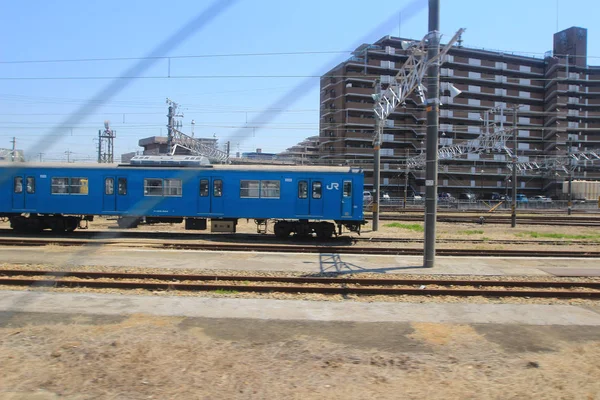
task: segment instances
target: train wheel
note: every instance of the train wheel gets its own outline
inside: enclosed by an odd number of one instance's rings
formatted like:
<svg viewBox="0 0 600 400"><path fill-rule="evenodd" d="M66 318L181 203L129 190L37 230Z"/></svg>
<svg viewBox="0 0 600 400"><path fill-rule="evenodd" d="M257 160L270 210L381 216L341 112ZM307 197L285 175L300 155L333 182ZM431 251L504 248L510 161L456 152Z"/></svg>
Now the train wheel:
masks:
<svg viewBox="0 0 600 400"><path fill-rule="evenodd" d="M66 232L72 232L77 229L77 228L79 224L79 220L75 218L70 218L65 221L65 228Z"/></svg>
<svg viewBox="0 0 600 400"><path fill-rule="evenodd" d="M281 238L288 238L291 232L290 228L287 223L280 222L276 222L274 226L274 233L276 237Z"/></svg>
<svg viewBox="0 0 600 400"><path fill-rule="evenodd" d="M314 228L317 235L317 238L324 240L329 239L332 237L335 229L334 225L333 225L329 223L323 223Z"/></svg>

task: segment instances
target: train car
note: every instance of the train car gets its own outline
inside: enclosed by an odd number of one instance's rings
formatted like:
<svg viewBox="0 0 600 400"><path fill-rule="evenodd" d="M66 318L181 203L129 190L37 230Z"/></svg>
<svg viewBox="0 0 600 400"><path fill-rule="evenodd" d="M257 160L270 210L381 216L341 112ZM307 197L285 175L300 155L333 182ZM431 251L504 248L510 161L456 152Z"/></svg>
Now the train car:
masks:
<svg viewBox="0 0 600 400"><path fill-rule="evenodd" d="M138 163L116 165L100 164L23 164L7 163L0 165L0 217L9 218L12 228L20 231L50 229L57 231L71 231L79 227L82 221L90 221L95 216L117 216L121 227L135 225L143 219L149 222L185 222L186 229L206 229L209 219L213 231L234 232L238 219L253 219L259 222L274 221L274 233L279 237L314 234L320 237L328 237L345 227L351 231L359 231L364 223L362 197L364 179L362 171L351 167L202 165L193 161L195 157L172 157L153 164L151 157L139 157Z"/></svg>

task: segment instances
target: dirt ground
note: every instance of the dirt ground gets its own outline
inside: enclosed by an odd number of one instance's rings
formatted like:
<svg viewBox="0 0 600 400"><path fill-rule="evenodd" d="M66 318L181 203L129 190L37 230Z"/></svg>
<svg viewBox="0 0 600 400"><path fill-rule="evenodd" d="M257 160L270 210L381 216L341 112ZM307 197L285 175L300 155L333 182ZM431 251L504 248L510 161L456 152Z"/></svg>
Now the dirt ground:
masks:
<svg viewBox="0 0 600 400"><path fill-rule="evenodd" d="M69 315L3 314L0 332L0 398L5 399L211 399L216 398L239 399L257 398L264 399L366 399L531 398L600 399L600 327L549 327L482 325L477 326L422 323L327 323L282 321L170 318L135 315L127 317L98 317Z"/></svg>

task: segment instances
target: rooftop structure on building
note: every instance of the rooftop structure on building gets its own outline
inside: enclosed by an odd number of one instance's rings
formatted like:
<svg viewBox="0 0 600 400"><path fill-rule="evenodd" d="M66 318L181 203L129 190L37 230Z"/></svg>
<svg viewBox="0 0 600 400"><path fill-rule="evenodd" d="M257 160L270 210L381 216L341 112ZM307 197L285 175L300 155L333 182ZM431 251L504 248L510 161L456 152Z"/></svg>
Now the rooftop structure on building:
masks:
<svg viewBox="0 0 600 400"><path fill-rule="evenodd" d="M507 144L510 151L516 150L520 163L542 156L553 157L570 153L600 149L600 66L587 66L587 29L573 27L555 34L553 50L541 57L458 46L452 47L441 65L440 147L449 146L461 141L477 138L482 132L486 118L510 130L513 122L513 107L518 107L517 118L518 144L514 150L510 139ZM379 77L384 87L392 81L407 58L407 49L414 40L387 36L374 43L361 45L349 59L338 65L321 77L320 137L319 152L321 160L332 163L349 162L361 165L366 173L366 187L372 187L373 133L375 120L373 108L374 80ZM408 158L425 152L426 121L425 106L414 94L385 121L381 151L382 165L382 191L396 193L404 191L404 171L397 168ZM462 160L441 161L438 190L456 193L475 192L485 197L493 192L502 192L509 186L510 173L507 153L469 154ZM543 174L530 170L519 182L519 193L560 196L565 174L558 170ZM575 179L600 179L600 170L597 160L576 167ZM425 176L423 170L409 172L410 187L422 191ZM451 97L449 83L463 92L457 97ZM491 108L503 109L502 113L486 114Z"/></svg>
<svg viewBox="0 0 600 400"><path fill-rule="evenodd" d="M278 154L277 157L280 159L284 159L293 160L299 163L316 161L320 157L319 150L319 145L320 141L319 136L311 136L302 141L295 145Z"/></svg>

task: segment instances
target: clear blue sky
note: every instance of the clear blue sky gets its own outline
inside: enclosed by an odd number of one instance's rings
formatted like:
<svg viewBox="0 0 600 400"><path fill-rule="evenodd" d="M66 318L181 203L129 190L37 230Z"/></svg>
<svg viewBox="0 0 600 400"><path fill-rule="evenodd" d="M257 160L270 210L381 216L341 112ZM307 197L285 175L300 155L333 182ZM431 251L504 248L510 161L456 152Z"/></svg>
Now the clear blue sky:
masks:
<svg viewBox="0 0 600 400"><path fill-rule="evenodd" d="M138 149L137 140L152 135L166 135L166 96L180 103L184 114L184 131L189 131L191 119L196 121L196 136L217 137L222 142L230 140L233 151L249 151L260 148L268 152L281 151L309 136L318 134L319 82L318 76L348 57L349 53L332 53L352 50L363 41L372 42L387 34L419 39L427 32L427 2L413 1L404 0L368 2L353 0L325 2L321 1L237 0L202 28L179 41L166 52L167 56L301 52L333 52L318 54L187 58L171 60L171 76L202 76L206 78L168 78L168 61L158 60L140 75L145 79L120 80L124 87L106 101L96 102L92 113L65 124L71 114L111 83L112 79L27 79L9 80L5 78L30 78L117 77L139 61L134 60L38 63L5 63L9 61L137 57L147 56L163 41L213 3L204 0L167 2L154 0L54 1L33 0L29 2L4 2L0 16L0 35L3 39L0 58L0 147L9 147L13 135L29 157L41 151L46 159L66 159L64 151L73 151L72 159L96 158L94 140L105 119L109 119L118 136L115 146L116 155ZM500 2L476 0L441 0L441 30L448 38L460 27L467 28L463 45L468 46L541 54L552 48L552 36L557 26L557 0L505 0ZM600 6L596 0L558 0L558 30L577 25L588 29L588 56L600 57L600 29L596 23ZM600 65L599 58L588 58L589 65ZM269 76L265 78L236 78L223 76ZM53 134L51 145L40 140ZM399 14L403 9L402 24L398 24Z"/></svg>

